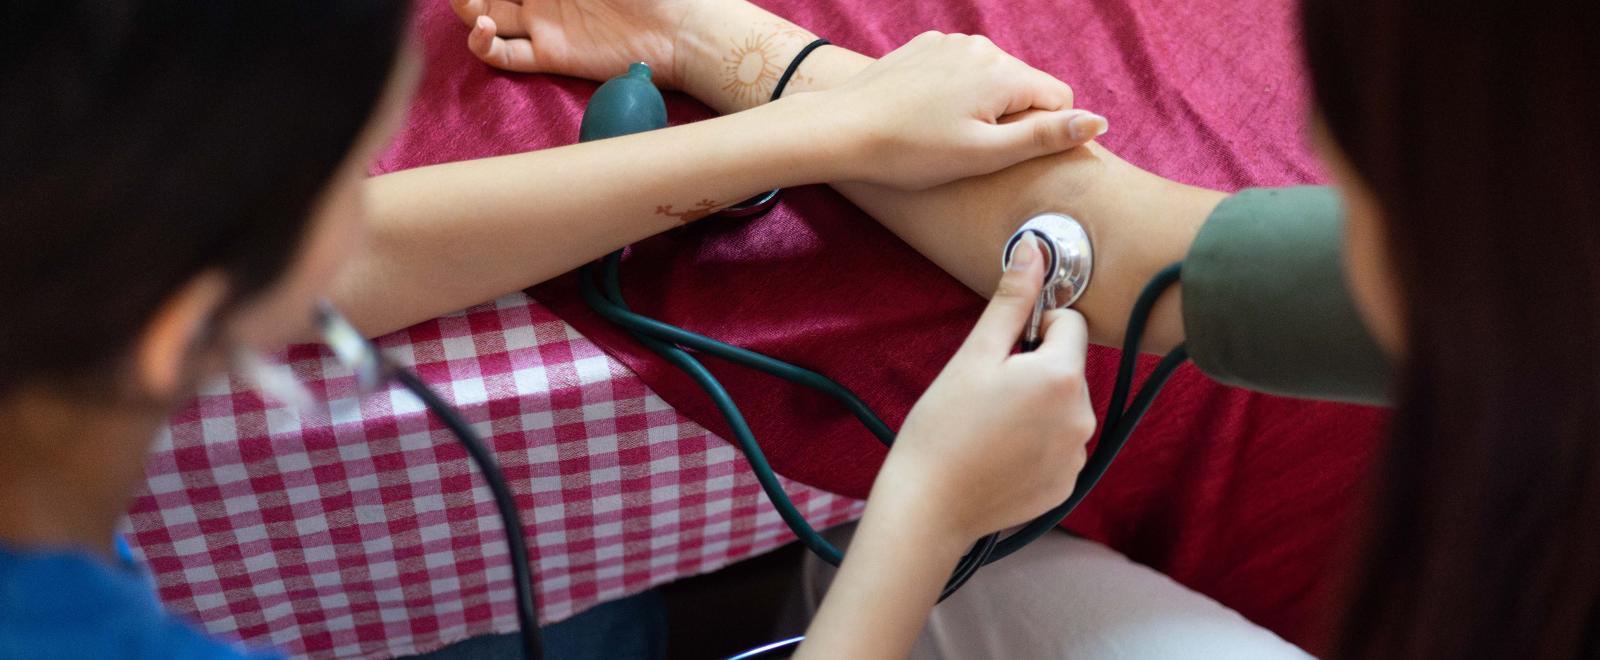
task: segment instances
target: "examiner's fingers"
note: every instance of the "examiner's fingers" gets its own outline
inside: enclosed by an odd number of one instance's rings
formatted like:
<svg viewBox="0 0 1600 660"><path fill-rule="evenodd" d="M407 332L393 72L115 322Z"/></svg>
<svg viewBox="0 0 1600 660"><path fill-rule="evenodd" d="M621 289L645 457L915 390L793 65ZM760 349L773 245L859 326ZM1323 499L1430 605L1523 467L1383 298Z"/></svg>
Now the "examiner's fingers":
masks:
<svg viewBox="0 0 1600 660"><path fill-rule="evenodd" d="M471 52L487 64L506 70L521 72L539 72L531 41L527 39L504 39L497 35L497 26L495 21L487 16L478 16L468 36L468 47Z"/></svg>
<svg viewBox="0 0 1600 660"><path fill-rule="evenodd" d="M1080 312L1070 309L1057 309L1047 312L1043 320L1043 342L1029 357L1035 360L1046 362L1069 373L1081 375L1084 371L1087 347L1087 332L1085 319Z"/></svg>
<svg viewBox="0 0 1600 660"><path fill-rule="evenodd" d="M1042 285L1044 276L1043 258L1036 240L1031 233L1024 236L1015 248L1010 266L1004 274L990 303L954 359L974 359L1000 361L1010 354L1030 316Z"/></svg>
<svg viewBox="0 0 1600 660"><path fill-rule="evenodd" d="M500 36L512 38L527 36L527 30L521 19L521 3L508 0L449 0L452 9L463 22L470 27L475 25L477 17L487 15L496 22Z"/></svg>
<svg viewBox="0 0 1600 660"><path fill-rule="evenodd" d="M994 137L996 147L1005 153L1008 159L1013 160L1020 155L1026 159L1055 153L1083 145L1108 131L1108 122L1104 117L1085 110L1070 109L1055 111L1025 111L1012 116L992 127L979 127Z"/></svg>

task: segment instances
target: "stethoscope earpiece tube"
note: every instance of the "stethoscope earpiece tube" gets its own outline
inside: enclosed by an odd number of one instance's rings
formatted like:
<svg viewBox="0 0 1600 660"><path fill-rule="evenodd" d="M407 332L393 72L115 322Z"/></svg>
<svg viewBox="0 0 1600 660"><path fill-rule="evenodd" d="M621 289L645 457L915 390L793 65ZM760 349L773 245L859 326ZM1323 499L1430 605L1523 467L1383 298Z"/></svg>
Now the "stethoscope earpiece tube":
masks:
<svg viewBox="0 0 1600 660"><path fill-rule="evenodd" d="M317 305L315 320L324 341L339 362L353 371L363 391L373 391L393 380L414 394L423 404L456 438L481 473L490 491L503 527L516 599L516 614L525 658L536 660L543 658L543 650L537 615L537 595L533 588L533 572L519 509L494 455L482 438L461 416L460 411L445 401L414 372L391 362L364 336L326 301Z"/></svg>
<svg viewBox="0 0 1600 660"><path fill-rule="evenodd" d="M515 590L519 631L523 647L523 656L532 660L541 660L544 656L537 616L537 596L533 589L532 566L518 507L512 493L490 449L483 440L460 415L459 411L442 399L412 371L396 368L393 373L395 378L424 403L456 437L480 471L489 487L504 529Z"/></svg>

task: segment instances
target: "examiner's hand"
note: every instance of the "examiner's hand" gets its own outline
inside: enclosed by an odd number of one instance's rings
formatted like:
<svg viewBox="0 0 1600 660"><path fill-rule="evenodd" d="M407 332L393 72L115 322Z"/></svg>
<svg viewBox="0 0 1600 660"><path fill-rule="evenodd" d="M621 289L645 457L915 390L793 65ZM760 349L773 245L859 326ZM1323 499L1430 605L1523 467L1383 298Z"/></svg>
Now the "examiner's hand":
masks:
<svg viewBox="0 0 1600 660"><path fill-rule="evenodd" d="M1072 310L1049 312L1042 346L1032 353L1011 354L1028 318L1043 277L1043 261L1031 237L1018 246L1011 270L1005 274L991 303L970 336L912 410L874 486L872 498L898 508L897 516L947 526L944 530L967 541L1027 521L1068 498L1086 459L1086 444L1096 425L1084 378L1086 331L1083 316Z"/></svg>
<svg viewBox="0 0 1600 660"><path fill-rule="evenodd" d="M923 189L960 178L991 173L1021 161L1066 150L1088 142L1107 130L1105 118L1073 107L1073 92L1066 84L1002 51L986 37L926 32L882 58L839 87L813 94L827 97L825 121L835 122L855 147L847 155L844 178L911 190Z"/></svg>

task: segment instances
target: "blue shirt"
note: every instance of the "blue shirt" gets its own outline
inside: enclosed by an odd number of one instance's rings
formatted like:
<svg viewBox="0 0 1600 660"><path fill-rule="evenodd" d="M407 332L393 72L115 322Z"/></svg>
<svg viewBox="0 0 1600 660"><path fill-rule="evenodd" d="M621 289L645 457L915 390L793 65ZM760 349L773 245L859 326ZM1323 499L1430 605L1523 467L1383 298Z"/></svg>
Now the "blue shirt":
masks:
<svg viewBox="0 0 1600 660"><path fill-rule="evenodd" d="M248 654L225 642L203 634L161 607L141 570L130 566L114 567L86 553L73 551L22 551L0 546L0 660L68 658L155 658L180 660L241 659L263 660L280 656Z"/></svg>

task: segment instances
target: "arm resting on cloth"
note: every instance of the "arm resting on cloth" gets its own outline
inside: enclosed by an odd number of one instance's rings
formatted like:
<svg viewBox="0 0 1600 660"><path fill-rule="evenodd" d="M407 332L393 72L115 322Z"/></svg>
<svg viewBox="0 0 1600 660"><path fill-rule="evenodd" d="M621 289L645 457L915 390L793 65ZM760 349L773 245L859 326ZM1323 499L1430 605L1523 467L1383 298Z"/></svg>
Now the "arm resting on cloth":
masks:
<svg viewBox="0 0 1600 660"><path fill-rule="evenodd" d="M1183 341L1200 370L1222 383L1280 395L1371 404L1386 402L1388 363L1361 321L1343 277L1341 261L1342 209L1335 191L1322 187L1246 190L1229 197L1171 182L1139 169L1093 144L1072 153L1034 160L993 175L961 181L933 191L908 194L857 184L836 186L919 251L977 291L985 291L1000 274L993 262L1014 229L1036 212L1065 211L1085 224L1094 244L1096 264L1090 286L1076 306L1088 320L1093 342L1120 347L1132 305L1140 290L1159 269L1183 259L1182 283L1156 306L1142 349L1160 353Z"/></svg>
<svg viewBox="0 0 1600 660"><path fill-rule="evenodd" d="M1084 223L1096 248L1095 280L1075 307L1088 318L1091 342L1120 346L1132 302L1149 276L1182 256L1206 217L1226 195L1168 180L1138 168L1093 142L1084 147L1024 162L992 174L961 180L928 190L906 192L859 182L834 182L832 186L929 259L983 296L993 291L999 280L999 254L1008 237L1031 215L1045 211L1066 212ZM683 90L723 113L738 113L761 104L764 100L730 92L715 74L723 43L748 39L771 40L775 61L788 62L815 36L802 28L746 2L724 6L716 18L683 35L679 43ZM844 83L875 60L838 46L825 46L810 54L785 92L785 97L832 88ZM1183 333L1176 296L1168 296L1157 308L1143 348L1161 353L1182 341Z"/></svg>
<svg viewBox="0 0 1600 660"><path fill-rule="evenodd" d="M1105 119L1071 108L1071 88L976 37L926 32L827 92L792 96L751 110L684 125L530 153L438 165L393 173L368 180L364 192L372 215L370 245L336 283L335 297L365 333L378 334L497 297L559 275L625 245L708 214L770 188L849 179L906 189L920 189L1078 146L1103 130ZM652 125L665 118L646 66L634 62L612 89L652 103ZM928 85L929 69L942 73ZM482 16L484 33L493 21ZM916 113L921 122L903 121Z"/></svg>
<svg viewBox="0 0 1600 660"><path fill-rule="evenodd" d="M1247 193L1231 199L1224 193L1178 183L1149 173L1091 141L1084 147L1031 160L985 175L912 192L838 178L851 175L834 171L833 186L926 257L982 295L994 290L999 278L999 254L1012 232L1032 215L1048 211L1067 213L1083 223L1095 247L1095 273L1077 308L1087 319L1091 342L1120 346L1135 299L1156 271L1190 256L1178 294L1168 293L1154 309L1140 350L1164 353L1187 338L1197 364L1222 381L1278 393L1368 401L1380 400L1383 362L1361 328L1339 274L1338 208L1331 195L1307 192ZM416 270L406 281L415 283L468 282L475 294L429 295L439 313L484 300L484 290L509 291L546 278L665 227L643 207L600 208L594 203L563 206L549 216L583 219L543 228L568 230L561 246L520 231L529 202L545 205L576 197L538 176L537 153L506 159L448 166L466 181L513 180L491 196L445 200L415 193L424 187L393 174L388 217L413 219L438 231L440 241L412 241L414 245L456 245L455 258L432 268L415 268L439 256L425 253L388 261ZM747 2L722 2L712 11L670 22L674 83L749 131L760 130L741 116L774 110L764 104L771 87L746 88L729 78L727 44L761 44L759 60L773 66L790 62L816 35ZM740 182L711 197L738 190L729 200L762 188L752 178L781 186L796 181L792 171L772 167L769 150L741 139L726 141L719 168L677 173L670 184L649 173L680 166L634 156L664 152L641 148L644 141L691 137L663 151L679 154L710 138L708 126L693 125L630 138L642 143L589 161L578 161L577 147L562 157L605 169L618 157L635 166L627 180L656 179L663 189L646 196L670 201L682 181ZM804 60L783 95L789 99L843 86L875 60L838 46L823 46ZM469 240L436 218L468 204L477 204L475 227L487 230ZM766 129L787 133L816 117L762 115ZM623 227L609 227L593 218L631 218ZM503 67L492 46L479 55ZM843 108L812 108L829 116L847 114ZM409 228L391 233L411 241L419 234ZM503 50L510 46L491 31L484 34ZM489 242L494 250L459 249ZM435 168L429 174L441 180L446 170ZM614 205L616 195L598 196Z"/></svg>
<svg viewBox="0 0 1600 660"><path fill-rule="evenodd" d="M1063 211L1083 222L1095 246L1095 271L1089 287L1076 306L1088 320L1093 342L1120 347L1134 299L1157 270L1183 259L1182 283L1156 306L1141 350L1163 353L1182 341L1200 370L1222 383L1280 395L1373 404L1386 401L1388 364L1362 324L1343 277L1340 257L1342 212L1337 195L1329 188L1251 189L1229 197L1166 180L1134 167L1094 144L1074 152L1030 161L993 175L965 180L931 191L907 194L854 183L836 187L926 256L981 293L1000 275L994 260L1015 228L1038 211Z"/></svg>
<svg viewBox="0 0 1600 660"><path fill-rule="evenodd" d="M1154 308L1141 350L1164 353L1185 340L1196 365L1219 382L1275 394L1363 403L1384 403L1388 371L1386 360L1361 323L1342 275L1340 258L1342 210L1332 189L1317 187L1244 191L1233 196L1172 181L1132 165L1094 142L1079 149L1027 161L993 174L961 180L928 190L909 192L860 183L834 183L834 187L921 253L980 294L992 292L999 278L998 255L1013 232L1032 215L1047 211L1065 212L1083 223L1095 248L1095 269L1090 286L1075 306L1088 320L1091 342L1120 347L1134 300L1156 271L1183 259L1183 282ZM871 62L871 58L837 47L825 47L808 59L796 93L835 85ZM727 108L734 102L712 96L712 104Z"/></svg>
<svg viewBox="0 0 1600 660"><path fill-rule="evenodd" d="M815 135L823 127L800 120L807 114L773 104L754 114L741 114L669 129L533 152L405 170L368 179L365 199L372 217L367 246L337 280L333 298L365 334L378 335L488 300L562 274L620 247L693 220L774 185L798 185L827 176L826 162L839 159L838 146ZM788 130L772 131L773 122L789 125Z"/></svg>

